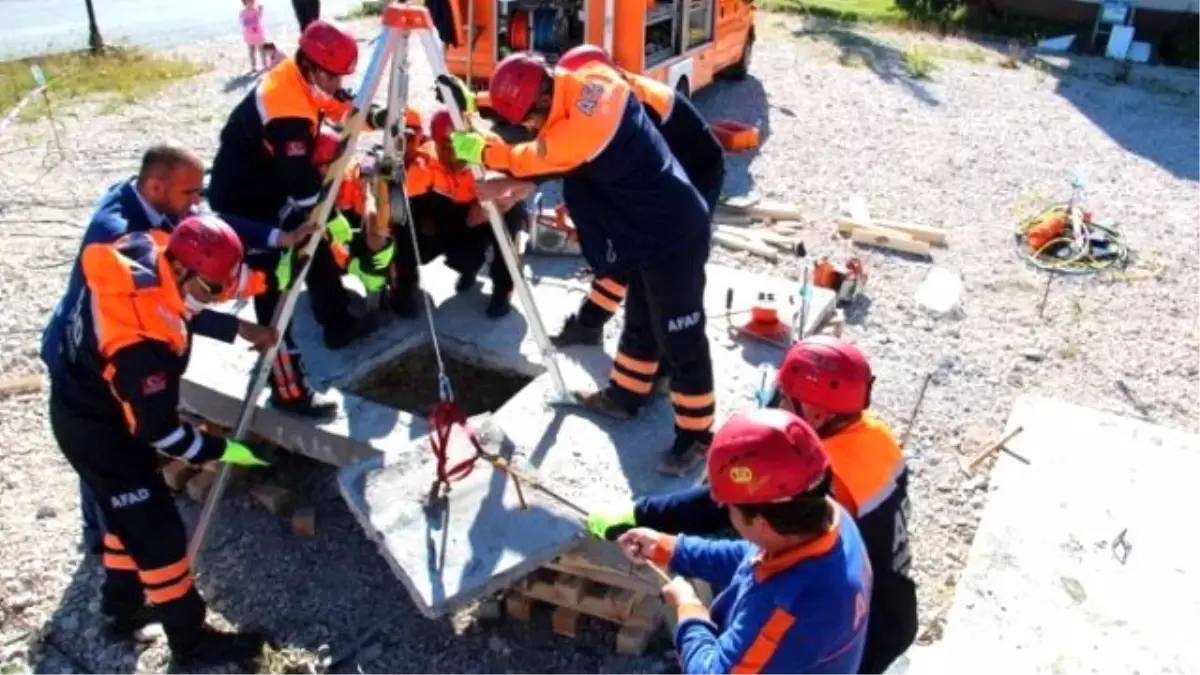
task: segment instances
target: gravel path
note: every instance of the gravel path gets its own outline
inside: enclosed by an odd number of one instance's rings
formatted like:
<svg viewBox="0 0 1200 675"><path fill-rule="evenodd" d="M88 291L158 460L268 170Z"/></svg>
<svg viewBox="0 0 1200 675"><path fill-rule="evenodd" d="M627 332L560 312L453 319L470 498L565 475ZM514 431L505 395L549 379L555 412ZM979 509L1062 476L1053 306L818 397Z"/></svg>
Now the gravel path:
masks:
<svg viewBox="0 0 1200 675"><path fill-rule="evenodd" d="M1196 225L1200 204L1197 162L1197 84L1194 72L1137 66L1131 84L1114 84L1111 64L1084 59L1059 67L1001 68L1004 50L896 33L849 33L835 26L765 17L750 81L700 94L698 103L707 114L763 124L762 152L732 159L728 192L794 202L808 215L811 252L845 254L831 234L831 219L851 192L862 193L876 216L949 227L950 248L935 253L936 263L963 272L966 288L960 319L933 319L918 309L912 295L931 265L877 252L861 252L871 277L846 330L871 355L878 374L874 406L901 431L922 379L939 367L908 445L914 477L914 542L926 639L936 638L986 495L987 478L963 479L956 460L997 436L1017 394L1039 392L1196 431L1198 367ZM465 614L438 623L422 619L339 500L331 471L296 461L278 470L318 512L318 538L299 540L239 490L224 508L200 582L216 613L236 625L264 625L295 648L275 668L309 672L332 658L335 670L410 671L653 671L668 662L664 637L641 659L614 657L611 630L592 623L578 642L554 636L544 616L532 626L500 625ZM213 63L212 71L112 115L99 103L60 110L53 132L47 122L11 128L0 140L0 319L0 378L37 371L37 333L61 291L82 224L105 185L130 174L150 137L173 137L210 155L224 114L245 91L229 82L246 68L240 40L234 36L183 50ZM79 555L76 482L54 447L44 420L44 394L6 398L0 420L0 670L152 672L164 668L162 640L139 650L102 643L96 630L98 564ZM1010 228L1042 198L1063 198L1077 166L1089 171L1087 204L1102 217L1125 224L1138 255L1166 265L1160 277L1143 281L1056 280L1042 319L1036 315L1044 279L1011 256ZM915 43L938 64L930 82L906 77L903 53ZM759 260L718 251L719 262L769 271ZM425 66L416 63L416 83L428 82ZM357 25L364 37L374 33L370 22Z"/></svg>

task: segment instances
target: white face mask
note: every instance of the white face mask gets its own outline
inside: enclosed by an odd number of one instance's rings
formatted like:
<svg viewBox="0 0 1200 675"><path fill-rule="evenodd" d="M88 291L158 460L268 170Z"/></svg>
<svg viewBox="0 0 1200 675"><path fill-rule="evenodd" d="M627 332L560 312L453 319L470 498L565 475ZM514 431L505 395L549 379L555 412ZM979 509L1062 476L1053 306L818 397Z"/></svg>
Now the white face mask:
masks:
<svg viewBox="0 0 1200 675"><path fill-rule="evenodd" d="M184 305L189 317L194 316L206 308L206 303L203 303L189 293L186 293L184 299Z"/></svg>

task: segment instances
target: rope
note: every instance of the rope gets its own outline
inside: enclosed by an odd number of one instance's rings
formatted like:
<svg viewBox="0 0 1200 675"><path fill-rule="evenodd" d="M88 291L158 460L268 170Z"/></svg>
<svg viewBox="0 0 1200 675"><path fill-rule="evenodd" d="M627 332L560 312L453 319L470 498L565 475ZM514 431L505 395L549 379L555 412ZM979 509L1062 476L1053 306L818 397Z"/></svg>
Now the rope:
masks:
<svg viewBox="0 0 1200 675"><path fill-rule="evenodd" d="M1048 208L1021 223L1014 233L1014 247L1017 258L1031 266L1044 271L1072 275L1087 275L1106 272L1113 278L1130 280L1155 277L1162 272L1162 265L1151 271L1131 272L1115 272L1128 269L1131 262L1131 253L1118 226L1093 221L1090 214L1068 205L1057 205Z"/></svg>

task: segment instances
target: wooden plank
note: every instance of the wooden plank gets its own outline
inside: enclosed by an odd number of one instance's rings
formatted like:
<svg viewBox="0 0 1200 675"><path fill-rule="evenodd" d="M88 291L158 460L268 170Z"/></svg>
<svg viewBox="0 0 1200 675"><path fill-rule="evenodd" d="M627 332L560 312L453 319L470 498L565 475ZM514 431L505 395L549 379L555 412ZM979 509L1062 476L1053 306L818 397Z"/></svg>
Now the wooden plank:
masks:
<svg viewBox="0 0 1200 675"><path fill-rule="evenodd" d="M578 626L581 614L577 611L568 607L558 606L554 608L551 619L552 629L557 634L572 638L578 637Z"/></svg>
<svg viewBox="0 0 1200 675"><path fill-rule="evenodd" d="M628 612L622 610L630 604L623 598L617 601L611 597L612 593L623 594L629 592L622 589L596 589L600 592L585 593L571 609L616 624L633 623L650 629L662 617L637 616L631 606ZM524 596L553 605L559 605L558 598L552 584L530 580L518 591Z"/></svg>
<svg viewBox="0 0 1200 675"><path fill-rule="evenodd" d="M748 205L738 205L729 200L718 204L717 211L721 212L746 215L752 218L774 220L798 220L802 217L796 206L775 202L759 202Z"/></svg>
<svg viewBox="0 0 1200 675"><path fill-rule="evenodd" d="M730 249L748 252L774 262L778 262L779 254L775 249L763 242L753 241L731 234L727 231L718 231L713 233L713 240Z"/></svg>
<svg viewBox="0 0 1200 675"><path fill-rule="evenodd" d="M29 374L13 377L0 382L0 396L6 396L36 393L42 390L44 382L43 377L39 374Z"/></svg>
<svg viewBox="0 0 1200 675"><path fill-rule="evenodd" d="M516 620L527 622L531 619L532 605L531 599L518 592L508 593L505 599L504 604L505 614L509 617Z"/></svg>
<svg viewBox="0 0 1200 675"><path fill-rule="evenodd" d="M851 240L856 243L869 245L896 251L928 256L930 252L930 245L922 241L917 241L908 235L902 232L875 227L869 228L855 228L851 234Z"/></svg>
<svg viewBox="0 0 1200 675"><path fill-rule="evenodd" d="M581 567L561 562L552 562L545 565L549 569L568 574L573 574L594 582L618 588L645 593L657 593L660 586L648 579L625 574L618 571L589 567Z"/></svg>
<svg viewBox="0 0 1200 675"><path fill-rule="evenodd" d="M843 217L837 220L838 232L845 236L851 235L854 229L863 229L880 228L897 231L908 235L912 239L943 247L947 245L947 235L946 231L936 227L906 223L895 221L878 219L864 221Z"/></svg>
<svg viewBox="0 0 1200 675"><path fill-rule="evenodd" d="M558 604L569 606L574 606L578 604L584 593L587 584L587 580L581 577L569 574L565 574L559 573L552 584L556 595L559 599Z"/></svg>

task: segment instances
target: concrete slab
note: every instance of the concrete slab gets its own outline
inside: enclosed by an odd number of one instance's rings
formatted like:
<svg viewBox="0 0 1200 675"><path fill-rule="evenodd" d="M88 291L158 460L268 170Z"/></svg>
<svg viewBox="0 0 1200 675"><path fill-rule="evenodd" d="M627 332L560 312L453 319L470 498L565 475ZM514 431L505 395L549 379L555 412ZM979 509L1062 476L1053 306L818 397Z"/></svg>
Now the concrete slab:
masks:
<svg viewBox="0 0 1200 675"><path fill-rule="evenodd" d="M1195 648L1195 616L1200 615L1200 524L1181 511L1200 474L1200 438L1194 435L1045 398L1021 397L1010 416L1009 431L1020 425L1025 430L1007 446L1030 464L1001 453L993 470L991 495L934 660L947 669L982 664L1015 672L1200 672L1200 655Z"/></svg>
<svg viewBox="0 0 1200 675"><path fill-rule="evenodd" d="M464 480L453 483L448 499L431 501L428 494L436 471L427 436L413 445L419 452L388 455L339 472L339 486L355 516L380 547L380 551L409 591L421 612L435 619L477 597L506 587L571 547L582 537L577 517L530 487L522 489L526 507L523 511L514 483L482 461ZM513 466L525 471L532 470L488 414L470 420L484 449L510 458ZM449 463L471 456L475 452L458 427L450 437Z"/></svg>
<svg viewBox="0 0 1200 675"><path fill-rule="evenodd" d="M264 392L251 431L290 450L339 467L425 433L424 426L407 413L400 413L342 391L343 387L369 374L375 368L429 341L427 318L406 320L388 317L373 335L343 350L326 350L306 299L301 297L294 320L296 338L304 354L305 368L315 388L345 402L340 418L320 425L266 408ZM494 368L536 377L545 369L521 308L499 321L484 316L489 283L484 279L476 289L457 295L453 288L458 275L438 262L423 267L422 284L435 306L435 322L444 347L459 358ZM184 409L229 427L235 422L256 357L244 342L231 345L197 337L181 391ZM734 285L748 299L761 288L781 294L796 291L794 283L710 265L706 306L713 318L710 329L715 350L738 351L749 363L775 362L782 351L769 345L726 336L723 318L725 289ZM588 289L584 281L570 278L579 267L579 260L532 258L527 266L535 298L548 330L554 333L568 314L575 311ZM810 324L833 312L833 294L817 288ZM606 328L607 350L613 352L623 319L619 314ZM231 304L220 309L237 312L245 320L254 320L252 306Z"/></svg>
<svg viewBox="0 0 1200 675"><path fill-rule="evenodd" d="M340 480L347 499L423 612L434 617L505 586L564 552L579 546L583 532L576 519L559 522L557 505L536 499L546 512L513 513L514 493L497 487L496 478L474 475L451 495L451 517L443 545L430 539L431 526L415 499L426 492L435 473L427 450L414 444L409 455L343 469ZM588 509L612 504L643 495L672 491L694 484L702 470L685 477L666 477L656 471L661 455L673 441L673 408L665 397L651 402L634 421L618 422L573 408L548 406L555 393L549 374L542 374L494 413L494 421L512 447L514 461L531 468L557 492ZM468 306L484 301L467 295L449 299L437 311L463 307L437 322L448 348L471 350L457 354L499 368L514 370L536 366L540 359L518 312L499 322L490 322ZM729 337L719 323L709 331L717 381L718 419L753 404L753 394L759 383L758 364L778 362L782 348ZM610 333L607 353L593 348L572 348L560 352L559 365L570 390L587 390L606 385L616 337ZM579 305L584 283L544 280L533 289L542 315L552 328ZM713 267L710 276L716 282L708 293L723 311L725 287L768 288L782 294L793 284ZM585 557L619 566L621 559L614 546L592 542ZM818 294L813 317L832 311L833 293ZM444 566L429 563L434 554L445 557ZM477 569L467 564L477 559L488 561ZM413 547L416 541L427 541L425 547Z"/></svg>

